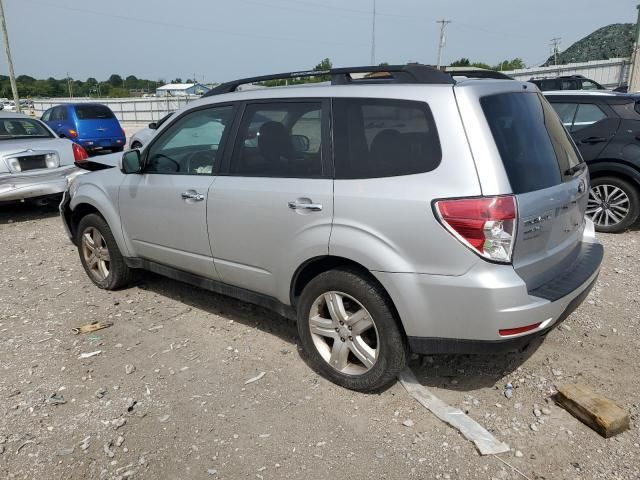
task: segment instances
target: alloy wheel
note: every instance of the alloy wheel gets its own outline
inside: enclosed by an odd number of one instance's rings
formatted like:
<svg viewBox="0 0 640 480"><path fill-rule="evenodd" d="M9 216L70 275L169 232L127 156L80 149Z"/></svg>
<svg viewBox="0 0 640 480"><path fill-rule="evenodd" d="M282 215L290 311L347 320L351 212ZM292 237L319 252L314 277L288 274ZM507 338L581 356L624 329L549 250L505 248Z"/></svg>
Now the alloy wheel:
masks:
<svg viewBox="0 0 640 480"><path fill-rule="evenodd" d="M593 186L590 190L586 214L597 226L604 227L612 227L622 222L628 215L631 207L630 200L626 192L617 186L605 184Z"/></svg>
<svg viewBox="0 0 640 480"><path fill-rule="evenodd" d="M102 282L109 276L110 270L110 254L105 239L98 229L94 227L89 227L84 230L81 239L82 253L87 269L92 277L98 282Z"/></svg>
<svg viewBox="0 0 640 480"><path fill-rule="evenodd" d="M314 301L310 310L308 321L313 342L321 357L334 369L344 374L353 375L361 375L371 369L375 364L378 357L379 340L377 330L372 317L363 305L354 298L344 292L330 291L321 295Z"/></svg>

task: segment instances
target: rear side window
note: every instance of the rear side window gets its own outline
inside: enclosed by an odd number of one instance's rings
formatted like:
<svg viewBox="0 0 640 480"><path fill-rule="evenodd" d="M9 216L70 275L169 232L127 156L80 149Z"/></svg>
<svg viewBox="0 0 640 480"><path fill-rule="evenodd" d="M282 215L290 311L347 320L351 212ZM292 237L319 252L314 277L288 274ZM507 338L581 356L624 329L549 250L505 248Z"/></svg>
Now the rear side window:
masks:
<svg viewBox="0 0 640 480"><path fill-rule="evenodd" d="M75 107L75 111L78 119L82 120L103 119L109 119L114 118L114 114L112 112L108 107L101 105L79 105Z"/></svg>
<svg viewBox="0 0 640 480"><path fill-rule="evenodd" d="M581 129L594 124L608 117L596 104L580 104L576 114L573 126L572 131L577 131Z"/></svg>
<svg viewBox="0 0 640 480"><path fill-rule="evenodd" d="M502 160L514 194L519 194L547 188L557 185L567 178L566 171L581 162L580 157L562 125L558 116L548 102L538 94L526 93L503 93L482 98L480 101Z"/></svg>
<svg viewBox="0 0 640 480"><path fill-rule="evenodd" d="M334 147L335 179L377 178L424 173L434 170L440 163L442 155L440 143L431 111L426 103L410 101L379 99L333 99L334 125Z"/></svg>
<svg viewBox="0 0 640 480"><path fill-rule="evenodd" d="M563 125L569 130L571 129L576 112L578 104L574 103L552 103L553 108L555 109L559 116Z"/></svg>
<svg viewBox="0 0 640 480"><path fill-rule="evenodd" d="M317 178L323 176L322 159L322 144L323 128L322 115L323 107L321 102L276 102L268 103L249 104L245 110L236 140L231 165L231 173L236 176L263 177Z"/></svg>

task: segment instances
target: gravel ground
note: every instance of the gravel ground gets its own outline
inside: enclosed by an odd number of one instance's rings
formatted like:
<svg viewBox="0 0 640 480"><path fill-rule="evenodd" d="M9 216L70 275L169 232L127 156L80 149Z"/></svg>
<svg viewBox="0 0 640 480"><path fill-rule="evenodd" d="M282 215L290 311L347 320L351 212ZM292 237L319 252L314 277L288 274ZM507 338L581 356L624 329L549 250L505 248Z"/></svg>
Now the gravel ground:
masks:
<svg viewBox="0 0 640 480"><path fill-rule="evenodd" d="M0 417L0 478L43 479L90 479L141 478L148 479L323 478L528 479L640 479L639 391L640 231L600 236L606 247L605 263L597 285L585 303L539 347L520 355L413 358L411 367L420 381L446 402L461 408L513 449L500 457L524 475L493 457L481 457L467 440L412 400L399 383L378 395L362 395L334 386L311 371L297 351L295 326L271 312L150 274L132 288L116 292L100 291L89 282L55 212L23 206L0 209ZM558 385L580 381L615 401L631 414L632 429L606 441L549 400ZM85 335L72 335L72 327L98 320L114 322L109 328ZM512 398L503 395L508 381L514 385ZM251 384L244 383L262 372L266 375ZM81 360L81 353L101 352Z"/></svg>

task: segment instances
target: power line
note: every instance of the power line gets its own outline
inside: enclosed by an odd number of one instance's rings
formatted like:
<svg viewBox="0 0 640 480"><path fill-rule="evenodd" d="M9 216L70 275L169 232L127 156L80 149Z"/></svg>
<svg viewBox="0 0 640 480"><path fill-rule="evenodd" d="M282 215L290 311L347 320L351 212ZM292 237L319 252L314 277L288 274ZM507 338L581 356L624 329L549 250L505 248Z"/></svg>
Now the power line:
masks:
<svg viewBox="0 0 640 480"><path fill-rule="evenodd" d="M201 31L211 33L224 34L244 38L252 38L276 40L276 41L314 43L342 46L353 45L363 45L362 43L344 42L334 42L323 40L310 40L299 37L289 37L240 32L233 30L227 30L215 28L208 28L191 25L180 24L161 21L151 20L144 18L121 15L74 7L53 5L47 2L36 0L27 0L29 2L66 11L71 11L88 14L101 17L112 18L159 26L183 29L193 31Z"/></svg>
<svg viewBox="0 0 640 480"><path fill-rule="evenodd" d="M435 22L441 24L438 48L437 63L437 68L439 69L441 65L442 55L442 51L445 45L445 29L448 24L452 23L452 21L443 19Z"/></svg>

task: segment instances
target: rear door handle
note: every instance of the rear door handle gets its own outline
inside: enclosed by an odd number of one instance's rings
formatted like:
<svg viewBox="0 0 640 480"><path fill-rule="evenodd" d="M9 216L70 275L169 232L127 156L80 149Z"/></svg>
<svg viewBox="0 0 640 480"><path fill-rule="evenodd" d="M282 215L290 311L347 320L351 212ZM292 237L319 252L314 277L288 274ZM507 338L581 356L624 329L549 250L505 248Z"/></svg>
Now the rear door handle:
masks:
<svg viewBox="0 0 640 480"><path fill-rule="evenodd" d="M181 195L182 199L187 200L201 201L205 198L204 194L202 194L192 190L186 192L183 192Z"/></svg>
<svg viewBox="0 0 640 480"><path fill-rule="evenodd" d="M580 143L587 144L591 144L600 143L608 141L608 139L603 137L589 137L580 141Z"/></svg>
<svg viewBox="0 0 640 480"><path fill-rule="evenodd" d="M298 201L289 201L288 204L289 208L295 210L321 211L323 208L322 204L306 203Z"/></svg>

